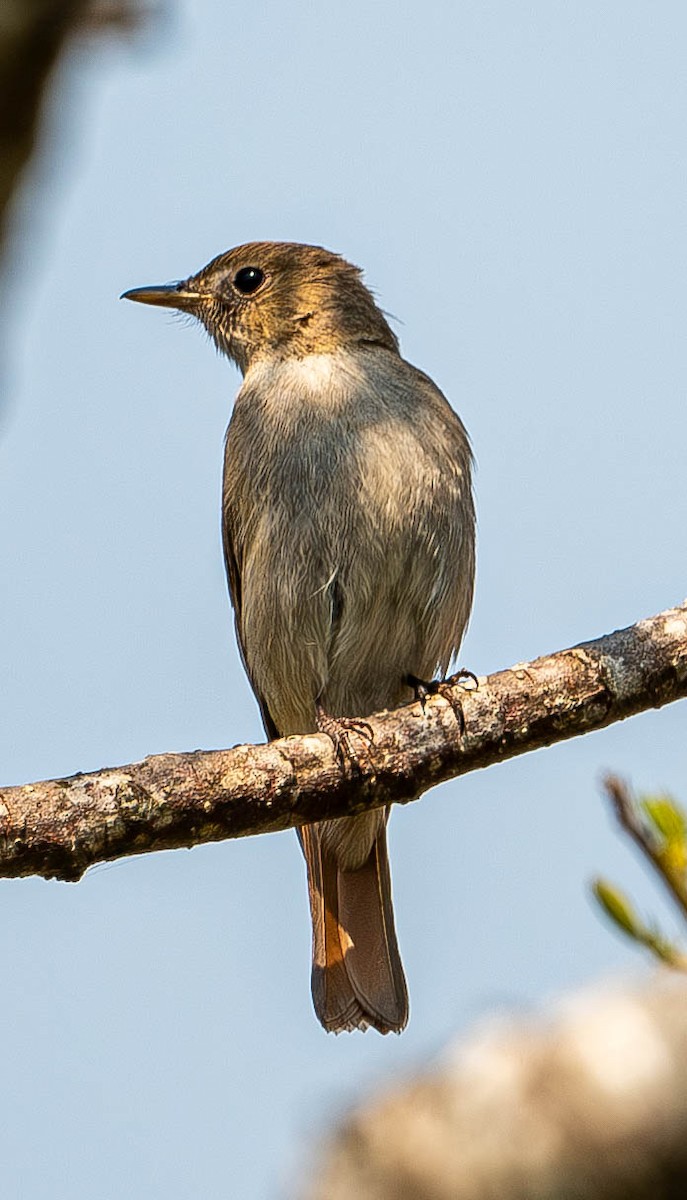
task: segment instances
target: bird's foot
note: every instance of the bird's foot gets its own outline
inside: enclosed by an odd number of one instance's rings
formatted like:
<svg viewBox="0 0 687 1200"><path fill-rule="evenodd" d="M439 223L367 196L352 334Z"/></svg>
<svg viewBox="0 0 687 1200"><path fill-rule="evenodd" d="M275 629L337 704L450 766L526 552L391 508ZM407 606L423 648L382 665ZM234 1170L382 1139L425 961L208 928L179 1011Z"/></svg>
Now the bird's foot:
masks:
<svg viewBox="0 0 687 1200"><path fill-rule="evenodd" d="M424 710L427 697L431 695L440 695L451 707L456 718L461 736L465 731L465 718L461 702L456 699L452 689L456 686L460 686L469 691L475 691L478 687L478 679L474 673L466 669L460 669L455 673L443 680L424 681L412 674L406 675L405 681L414 691L415 700L419 700ZM467 687L468 682L472 685Z"/></svg>
<svg viewBox="0 0 687 1200"><path fill-rule="evenodd" d="M316 708L316 715L318 731L327 735L333 743L337 759L344 770L348 767L354 771L359 765L359 753L355 745L355 739L361 739L367 750L374 740L373 730L367 722L359 718L341 717L334 717L327 712L319 702Z"/></svg>

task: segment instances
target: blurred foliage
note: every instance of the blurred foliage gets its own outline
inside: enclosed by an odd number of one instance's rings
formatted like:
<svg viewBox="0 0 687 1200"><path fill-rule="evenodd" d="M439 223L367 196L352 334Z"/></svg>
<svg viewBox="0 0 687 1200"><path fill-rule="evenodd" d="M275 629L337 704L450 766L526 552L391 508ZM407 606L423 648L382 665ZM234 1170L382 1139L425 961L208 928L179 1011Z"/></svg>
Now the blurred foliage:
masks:
<svg viewBox="0 0 687 1200"><path fill-rule="evenodd" d="M687 815L668 794L634 796L627 785L617 777L609 776L603 784L621 829L632 839L657 873L687 923ZM687 952L663 934L656 925L645 923L638 915L632 903L622 891L601 877L592 883L592 893L604 913L621 932L646 949L661 962L681 971L687 971Z"/></svg>

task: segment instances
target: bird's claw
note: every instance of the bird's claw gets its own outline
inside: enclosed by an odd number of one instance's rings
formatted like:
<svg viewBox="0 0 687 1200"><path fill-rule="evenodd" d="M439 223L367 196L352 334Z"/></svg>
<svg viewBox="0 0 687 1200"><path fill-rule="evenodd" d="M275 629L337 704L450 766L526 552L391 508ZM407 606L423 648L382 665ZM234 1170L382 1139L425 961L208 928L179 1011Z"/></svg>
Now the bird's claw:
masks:
<svg viewBox="0 0 687 1200"><path fill-rule="evenodd" d="M449 704L455 715L461 737L465 733L466 724L462 704L456 699L452 689L456 686L465 687L465 690L473 691L478 688L478 679L474 673L466 669L460 669L444 680L425 681L410 673L406 677L406 681L414 692L415 700L420 702L424 711L427 697L431 695L440 695ZM471 682L472 686L466 687L467 680Z"/></svg>
<svg viewBox="0 0 687 1200"><path fill-rule="evenodd" d="M337 759L344 770L348 767L354 768L358 766L358 754L355 747L354 738L358 737L364 742L367 749L374 741L374 733L369 723L359 718L343 717L335 717L326 712L322 705L318 703L316 710L318 731L329 737L333 744Z"/></svg>
<svg viewBox="0 0 687 1200"><path fill-rule="evenodd" d="M463 686L464 690L471 691L477 690L479 686L478 677L468 669L462 668L443 681L446 686ZM473 685L469 687L464 686L468 680Z"/></svg>

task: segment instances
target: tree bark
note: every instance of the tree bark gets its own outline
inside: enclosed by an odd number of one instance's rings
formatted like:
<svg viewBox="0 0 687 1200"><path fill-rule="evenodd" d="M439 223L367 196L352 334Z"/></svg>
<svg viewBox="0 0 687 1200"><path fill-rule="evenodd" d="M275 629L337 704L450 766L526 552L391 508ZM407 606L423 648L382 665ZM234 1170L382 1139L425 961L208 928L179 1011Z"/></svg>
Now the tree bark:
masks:
<svg viewBox="0 0 687 1200"><path fill-rule="evenodd" d="M41 876L76 881L93 864L129 855L279 830L325 818L353 815L369 808L411 801L442 781L605 726L645 710L664 705L687 696L687 603L623 630L480 679L476 688L457 685L434 697L368 718L373 740L368 745L361 739L356 760L340 763L331 740L322 734L285 738L262 746L239 746L234 749L157 755L131 765L0 790L0 877ZM463 710L464 730L451 702Z"/></svg>

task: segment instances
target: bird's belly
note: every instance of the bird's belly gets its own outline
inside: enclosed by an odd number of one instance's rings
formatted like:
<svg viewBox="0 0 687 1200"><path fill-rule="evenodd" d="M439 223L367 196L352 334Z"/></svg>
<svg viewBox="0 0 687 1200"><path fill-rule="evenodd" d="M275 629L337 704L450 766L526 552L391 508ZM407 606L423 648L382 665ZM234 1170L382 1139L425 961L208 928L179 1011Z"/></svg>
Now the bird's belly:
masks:
<svg viewBox="0 0 687 1200"><path fill-rule="evenodd" d="M243 609L251 615L242 632L250 673L281 734L314 731L316 703L320 702L331 715L357 716L396 705L411 694L404 680L408 673L431 678L440 659L451 656L451 633L437 637L436 621L426 605L435 585L428 556L410 530L390 545L351 504L336 517L325 504L318 518L298 521L286 528L273 519L263 537L257 539L244 571L244 590L255 598Z"/></svg>
<svg viewBox="0 0 687 1200"><path fill-rule="evenodd" d="M242 642L252 680L281 734L313 731L318 700L332 715L358 716L396 705L411 694L403 681L408 673L427 678L446 666L458 644L466 620L472 588L471 550L463 534L470 480L427 438L427 424L374 413L368 420L350 418L344 426L327 414L310 412L271 441L259 488L252 488L252 511L242 552Z"/></svg>

